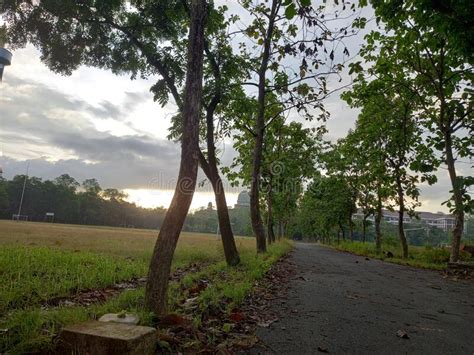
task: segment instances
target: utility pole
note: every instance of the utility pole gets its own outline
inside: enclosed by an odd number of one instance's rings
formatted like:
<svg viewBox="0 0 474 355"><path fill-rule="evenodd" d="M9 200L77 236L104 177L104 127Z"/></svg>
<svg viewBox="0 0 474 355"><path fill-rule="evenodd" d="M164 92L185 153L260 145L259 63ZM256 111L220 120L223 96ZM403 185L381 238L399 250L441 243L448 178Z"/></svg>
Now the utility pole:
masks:
<svg viewBox="0 0 474 355"><path fill-rule="evenodd" d="M22 205L25 191L27 179L28 179L29 168L29 164L30 164L28 161L27 166L26 173L23 185L23 187L20 201L18 213L18 219L20 218L21 214Z"/></svg>

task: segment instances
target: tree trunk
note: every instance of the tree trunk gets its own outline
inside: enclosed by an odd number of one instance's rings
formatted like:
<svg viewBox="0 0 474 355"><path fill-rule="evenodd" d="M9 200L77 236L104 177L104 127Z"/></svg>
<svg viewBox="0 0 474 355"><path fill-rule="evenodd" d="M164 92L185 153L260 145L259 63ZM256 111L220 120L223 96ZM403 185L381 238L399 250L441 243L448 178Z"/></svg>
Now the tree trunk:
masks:
<svg viewBox="0 0 474 355"><path fill-rule="evenodd" d="M270 244L276 241L275 235L273 229L274 222L273 221L273 210L272 212L273 203L271 189L270 190L267 197L268 218L267 219L267 235L268 243Z"/></svg>
<svg viewBox="0 0 474 355"><path fill-rule="evenodd" d="M265 128L265 110L266 88L266 74L270 57L271 46L273 35L275 18L277 13L277 8L282 0L272 0L272 7L264 42L264 48L262 56L261 63L258 73L258 110L255 127L255 145L253 154L252 175L250 201L251 218L253 230L256 236L257 246L257 252L260 253L266 252L266 245L265 234L261 216L259 201L259 194L261 167L263 155L263 148Z"/></svg>
<svg viewBox="0 0 474 355"><path fill-rule="evenodd" d="M283 224L281 220L279 220L278 223L278 238L280 241L283 237Z"/></svg>
<svg viewBox="0 0 474 355"><path fill-rule="evenodd" d="M404 195L402 185L399 177L397 177L397 184L398 202L399 206L398 217L398 232L401 245L402 249L402 257L404 258L408 258L408 246L407 241L404 230L403 222L405 209L404 208Z"/></svg>
<svg viewBox="0 0 474 355"><path fill-rule="evenodd" d="M464 213L462 191L463 186L461 186L460 180L457 176L455 168L455 161L452 150L452 138L450 132L445 132L445 139L446 161L451 182L453 190L453 198L455 206L454 216L455 218L455 225L452 234L452 239L450 261L455 262L459 261L460 248L460 244L464 226Z"/></svg>
<svg viewBox="0 0 474 355"><path fill-rule="evenodd" d="M262 221L260 207L259 184L260 186L260 171L262 159L263 139L263 127L262 127L256 137L252 170L252 178L250 196L250 207L252 227L256 237L257 249L258 254L266 252L266 244L265 233ZM257 126L262 126L264 125L257 124Z"/></svg>
<svg viewBox="0 0 474 355"><path fill-rule="evenodd" d="M377 201L377 205L375 217L375 235L376 253L379 254L381 253L381 228L380 228L382 217L382 202L380 194L378 194Z"/></svg>
<svg viewBox="0 0 474 355"><path fill-rule="evenodd" d="M341 232L342 236L342 240L345 241L345 230L341 222L338 222L339 228Z"/></svg>
<svg viewBox="0 0 474 355"><path fill-rule="evenodd" d="M192 200L196 184L198 167L199 151L199 129L200 109L202 93L203 57L204 31L205 24L206 4L205 0L192 0L191 11L191 20L189 36L187 72L184 100L183 117L183 129L181 147L181 161L177 184L173 198L164 220L157 239L149 268L145 294L145 301L146 307L157 315L164 315L167 310L167 292L172 260L178 239Z"/></svg>
<svg viewBox="0 0 474 355"><path fill-rule="evenodd" d="M369 216L365 215L364 215L363 219L362 232L362 240L365 244L366 238L366 227L367 217Z"/></svg>
<svg viewBox="0 0 474 355"><path fill-rule="evenodd" d="M353 227L352 216L352 212L350 212L348 220L349 224L349 236L352 243L353 240Z"/></svg>
<svg viewBox="0 0 474 355"><path fill-rule="evenodd" d="M208 162L200 151L200 164L202 169L210 181L214 191L219 225L226 261L229 266L234 266L240 263L240 259L232 229L224 189L221 178L218 171L214 138L214 113L217 106L220 101L220 93L218 92L213 98L207 109L206 116L206 122L207 128L206 137L208 152Z"/></svg>

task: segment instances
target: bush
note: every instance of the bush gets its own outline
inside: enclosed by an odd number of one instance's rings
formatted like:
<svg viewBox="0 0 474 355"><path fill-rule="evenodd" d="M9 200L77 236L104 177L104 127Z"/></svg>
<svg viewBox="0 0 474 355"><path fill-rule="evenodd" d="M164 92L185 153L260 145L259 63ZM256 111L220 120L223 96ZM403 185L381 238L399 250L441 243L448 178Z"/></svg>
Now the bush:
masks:
<svg viewBox="0 0 474 355"><path fill-rule="evenodd" d="M450 251L449 249L441 248L432 248L430 249L425 247L424 251L420 253L419 258L420 259L427 262L432 263L438 264L447 263L449 260L450 255Z"/></svg>

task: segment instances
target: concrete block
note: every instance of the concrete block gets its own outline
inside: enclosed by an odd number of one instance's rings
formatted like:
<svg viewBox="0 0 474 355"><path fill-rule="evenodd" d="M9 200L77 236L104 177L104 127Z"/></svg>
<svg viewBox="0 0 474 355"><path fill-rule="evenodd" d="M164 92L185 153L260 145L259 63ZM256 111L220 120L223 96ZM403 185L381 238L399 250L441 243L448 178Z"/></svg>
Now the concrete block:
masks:
<svg viewBox="0 0 474 355"><path fill-rule="evenodd" d="M99 354L154 354L158 338L156 328L119 323L111 322L90 321L65 327L60 334L57 352L63 354L86 354L90 355Z"/></svg>

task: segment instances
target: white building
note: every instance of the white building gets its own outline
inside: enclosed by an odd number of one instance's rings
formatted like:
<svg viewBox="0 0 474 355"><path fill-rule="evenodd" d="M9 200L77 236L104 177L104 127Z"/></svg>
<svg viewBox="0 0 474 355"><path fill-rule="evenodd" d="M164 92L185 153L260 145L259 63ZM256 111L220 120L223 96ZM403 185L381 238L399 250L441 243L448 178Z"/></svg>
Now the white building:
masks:
<svg viewBox="0 0 474 355"><path fill-rule="evenodd" d="M418 218L413 218L405 214L404 219L404 224L416 223L420 221L426 223L427 225L439 228L445 231L452 230L455 224L455 219L453 215L447 214L440 212L435 213L427 212L416 212ZM398 224L398 211L393 211L383 210L383 220L389 223L394 224ZM362 219L363 218L363 214L361 210L358 210L354 217ZM374 221L374 216L370 216L367 220Z"/></svg>

